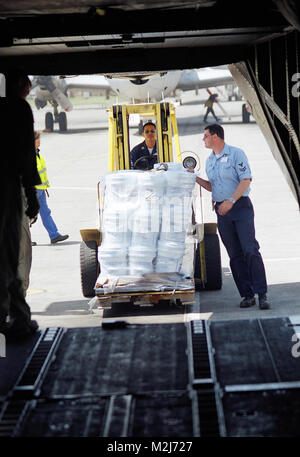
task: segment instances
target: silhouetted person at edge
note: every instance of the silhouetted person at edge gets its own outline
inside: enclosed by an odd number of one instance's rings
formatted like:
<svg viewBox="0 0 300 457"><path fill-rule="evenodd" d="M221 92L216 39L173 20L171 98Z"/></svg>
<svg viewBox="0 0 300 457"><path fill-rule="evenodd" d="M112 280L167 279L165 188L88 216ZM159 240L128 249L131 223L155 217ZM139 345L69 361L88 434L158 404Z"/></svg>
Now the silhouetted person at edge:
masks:
<svg viewBox="0 0 300 457"><path fill-rule="evenodd" d="M25 299L21 281L18 275L18 268L22 212L22 187L24 188L27 204L26 214L33 221L38 214L39 206L34 186L41 183L36 165L33 122L33 117L31 109L25 98L30 91L31 83L28 76L16 70L6 75L6 97L0 98L0 120L2 144L9 142L9 147L1 147L0 166L0 281L0 333L4 334L8 340L20 340L30 336L38 329L37 321L32 321L30 309Z"/></svg>

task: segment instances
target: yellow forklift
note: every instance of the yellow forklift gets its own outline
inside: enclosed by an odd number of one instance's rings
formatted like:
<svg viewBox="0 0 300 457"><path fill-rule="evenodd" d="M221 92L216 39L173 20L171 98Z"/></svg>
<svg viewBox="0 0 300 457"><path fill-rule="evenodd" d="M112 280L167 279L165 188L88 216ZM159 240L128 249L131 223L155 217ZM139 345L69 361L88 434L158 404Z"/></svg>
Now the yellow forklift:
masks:
<svg viewBox="0 0 300 457"><path fill-rule="evenodd" d="M167 102L125 105L113 105L109 111L109 171L130 170L130 146L129 123L130 115L139 115L145 122L150 120L156 124L158 163L173 162L182 162L186 168L196 168L199 160L196 154L181 152L180 147L177 123L173 104ZM199 195L197 207L193 211L193 219L194 235L197 240L194 261L194 282L196 290L219 290L222 286L222 276L219 238L217 232L217 225L213 223L204 224L202 214L201 189L199 185ZM95 297L95 284L100 272L100 266L98 260L98 248L101 243L101 225L98 229L80 229L82 240L80 247L80 264L82 292L85 297ZM98 197L100 211L103 204L100 187L98 183ZM196 209L201 212L201 220L195 220ZM135 168L140 168L136 161Z"/></svg>

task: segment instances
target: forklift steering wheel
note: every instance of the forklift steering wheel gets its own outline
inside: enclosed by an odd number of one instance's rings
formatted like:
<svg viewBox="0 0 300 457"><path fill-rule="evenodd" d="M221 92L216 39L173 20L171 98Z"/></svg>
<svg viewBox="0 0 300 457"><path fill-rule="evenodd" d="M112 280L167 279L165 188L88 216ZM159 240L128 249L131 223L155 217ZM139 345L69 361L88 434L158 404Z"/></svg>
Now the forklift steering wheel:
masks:
<svg viewBox="0 0 300 457"><path fill-rule="evenodd" d="M150 159L153 157L150 155L146 155L148 156L143 156L137 159L134 164L134 169L141 170L151 170L153 167L151 163L150 164ZM146 161L146 164L143 162Z"/></svg>

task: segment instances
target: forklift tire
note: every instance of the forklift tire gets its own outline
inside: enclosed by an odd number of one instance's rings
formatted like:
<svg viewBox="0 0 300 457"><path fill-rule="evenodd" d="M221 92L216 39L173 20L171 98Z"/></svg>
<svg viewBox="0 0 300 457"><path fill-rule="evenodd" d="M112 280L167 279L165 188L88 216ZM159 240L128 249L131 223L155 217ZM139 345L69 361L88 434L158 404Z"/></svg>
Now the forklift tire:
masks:
<svg viewBox="0 0 300 457"><path fill-rule="evenodd" d="M53 132L54 124L53 114L51 112L47 112L45 115L45 126L46 130Z"/></svg>
<svg viewBox="0 0 300 457"><path fill-rule="evenodd" d="M80 262L81 280L82 292L85 297L94 297L95 295L94 287L98 276L100 272L100 266L98 260L98 247L96 241L83 241L80 245Z"/></svg>
<svg viewBox="0 0 300 457"><path fill-rule="evenodd" d="M194 276L195 280L195 290L220 290L222 287L222 271L221 260L220 245L219 238L217 234L205 234L204 237L205 262L206 272L206 281L205 285L202 284L201 277L200 247L200 245L198 244L195 256L195 272Z"/></svg>

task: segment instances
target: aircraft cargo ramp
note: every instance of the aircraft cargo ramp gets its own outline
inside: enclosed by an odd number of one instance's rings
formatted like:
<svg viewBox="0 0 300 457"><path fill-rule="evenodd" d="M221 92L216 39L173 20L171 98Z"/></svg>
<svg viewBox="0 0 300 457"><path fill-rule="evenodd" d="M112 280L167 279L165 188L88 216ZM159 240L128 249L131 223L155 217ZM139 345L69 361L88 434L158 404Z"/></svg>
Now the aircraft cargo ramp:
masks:
<svg viewBox="0 0 300 457"><path fill-rule="evenodd" d="M227 321L212 321L196 320L186 323L150 324L127 325L125 321L107 322L101 327L73 328L46 328L31 343L8 345L8 357L0 359L1 374L0 389L0 436L45 437L171 437L299 436L300 416L300 359L293 350L296 325L288 317Z"/></svg>

